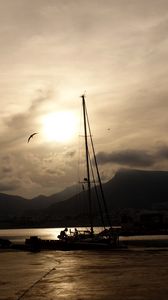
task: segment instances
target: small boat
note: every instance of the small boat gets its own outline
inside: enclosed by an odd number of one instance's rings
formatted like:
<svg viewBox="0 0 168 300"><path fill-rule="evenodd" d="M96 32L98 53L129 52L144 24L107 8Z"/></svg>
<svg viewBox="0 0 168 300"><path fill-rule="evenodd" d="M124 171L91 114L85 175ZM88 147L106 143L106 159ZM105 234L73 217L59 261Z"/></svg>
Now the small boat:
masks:
<svg viewBox="0 0 168 300"><path fill-rule="evenodd" d="M111 220L109 215L106 201L101 180L97 161L94 147L88 115L86 106L85 97L83 94L82 96L83 126L84 131L85 151L86 175L80 183L84 191L87 195L88 204L89 210L88 214L89 218L90 228L86 230L79 230L75 228L68 233L68 228L63 229L58 236L58 240L43 240L37 237L32 237L26 240L26 246L32 251L38 251L41 249L66 250L88 250L92 249L96 250L101 249L114 249L123 248L123 245L120 245L119 240L119 232L120 228L113 228L111 225ZM102 224L103 230L95 234L94 228L93 207L93 189L96 196L96 200L98 204L99 209L100 217ZM106 227L105 224L109 224Z"/></svg>
<svg viewBox="0 0 168 300"><path fill-rule="evenodd" d="M86 249L113 248L117 248L121 247L119 241L119 227L114 229L111 225L111 222L104 193L100 175L97 161L95 151L87 110L86 105L85 96L83 95L81 96L82 100L83 122L84 131L85 147L86 176L81 182L83 189L87 191L87 196L89 207L89 215L90 229L82 231L76 228L68 234L68 229L62 230L58 237L60 241L64 242L65 246L67 247ZM93 204L92 200L93 188L97 199L101 221L104 228L102 232L96 233L94 232L93 215ZM109 224L106 228L105 224Z"/></svg>

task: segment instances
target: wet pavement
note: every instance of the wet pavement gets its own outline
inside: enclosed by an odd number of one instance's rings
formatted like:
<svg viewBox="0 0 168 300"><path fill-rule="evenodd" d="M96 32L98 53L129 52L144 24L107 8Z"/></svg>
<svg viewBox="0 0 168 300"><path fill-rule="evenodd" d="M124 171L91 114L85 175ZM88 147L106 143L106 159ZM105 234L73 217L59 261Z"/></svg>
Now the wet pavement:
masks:
<svg viewBox="0 0 168 300"><path fill-rule="evenodd" d="M168 300L168 250L131 250L117 251L90 251L63 252L59 251L34 253L20 252L0 252L0 300L44 300L42 299L51 300L119 300Z"/></svg>

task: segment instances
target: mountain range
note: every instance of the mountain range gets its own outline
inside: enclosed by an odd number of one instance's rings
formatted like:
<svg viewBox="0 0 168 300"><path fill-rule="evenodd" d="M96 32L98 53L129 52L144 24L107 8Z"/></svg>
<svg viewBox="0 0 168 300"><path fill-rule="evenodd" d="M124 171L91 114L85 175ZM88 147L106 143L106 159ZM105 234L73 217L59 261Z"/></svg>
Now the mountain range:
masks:
<svg viewBox="0 0 168 300"><path fill-rule="evenodd" d="M29 200L23 197L15 195L10 195L2 193L0 193L0 217L5 216L13 215L17 216L29 210L42 210L46 208L54 203L60 202L69 198L76 194L77 186L73 186L69 187L62 191L58 193L54 194L50 196L40 195L34 198L30 199Z"/></svg>
<svg viewBox="0 0 168 300"><path fill-rule="evenodd" d="M168 207L168 171L150 171L123 169L124 170L119 170L111 180L103 184L103 188L110 214L117 209L125 209L129 208L136 209L146 209L150 210L160 205ZM24 198L19 196L13 196L0 193L0 220L14 220L20 218L33 218L34 226L36 225L36 220L38 220L37 225L38 227L40 220L46 220L54 222L54 220L69 220L77 218L79 222L84 219L88 212L87 192L85 191L78 193L76 186L72 186L59 193L49 196L41 195L30 200ZM94 191L92 191L93 198L92 207L94 214L98 214L98 207Z"/></svg>

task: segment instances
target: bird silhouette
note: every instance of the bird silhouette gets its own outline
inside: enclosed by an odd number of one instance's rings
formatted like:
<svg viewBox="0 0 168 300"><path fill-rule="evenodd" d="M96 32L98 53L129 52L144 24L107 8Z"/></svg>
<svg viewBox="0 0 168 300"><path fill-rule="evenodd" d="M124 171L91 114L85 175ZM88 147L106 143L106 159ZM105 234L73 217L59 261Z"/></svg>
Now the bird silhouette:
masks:
<svg viewBox="0 0 168 300"><path fill-rule="evenodd" d="M33 138L34 135L39 134L36 132L32 134L31 134L28 139L27 141L29 144L30 139Z"/></svg>

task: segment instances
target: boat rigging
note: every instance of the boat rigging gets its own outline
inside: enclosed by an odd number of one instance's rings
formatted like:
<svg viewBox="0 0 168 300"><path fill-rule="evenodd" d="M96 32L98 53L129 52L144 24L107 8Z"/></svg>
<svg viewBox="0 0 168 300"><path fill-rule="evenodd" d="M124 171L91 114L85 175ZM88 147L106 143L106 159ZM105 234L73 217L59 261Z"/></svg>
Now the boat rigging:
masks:
<svg viewBox="0 0 168 300"><path fill-rule="evenodd" d="M94 146L88 114L84 95L82 95L83 126L84 128L85 153L86 169L86 174L82 182L81 181L83 192L87 194L89 206L89 216L90 230L79 231L76 227L73 232L70 228L70 235L68 232L68 228L63 229L58 236L58 240L53 241L45 240L47 241L42 240L37 237L33 237L27 240L26 239L27 246L35 250L43 248L47 249L62 250L86 250L93 249L97 250L99 249L120 248L119 241L119 236L118 231L111 226L111 221L107 206L102 184L95 152ZM94 227L93 210L95 207L95 194L96 198L102 223L104 230L98 233L94 233ZM88 187L85 191L85 184ZM94 185L94 190L91 184L93 183Z"/></svg>

